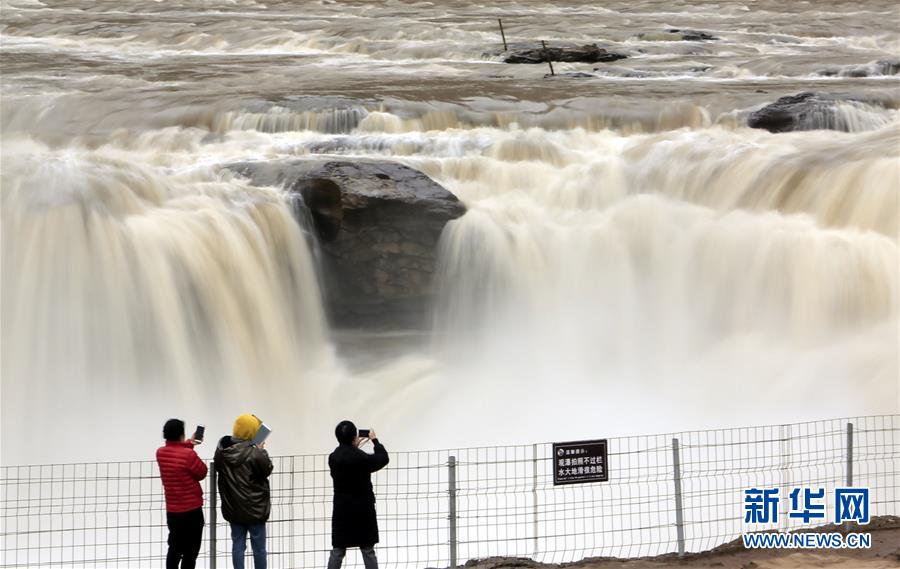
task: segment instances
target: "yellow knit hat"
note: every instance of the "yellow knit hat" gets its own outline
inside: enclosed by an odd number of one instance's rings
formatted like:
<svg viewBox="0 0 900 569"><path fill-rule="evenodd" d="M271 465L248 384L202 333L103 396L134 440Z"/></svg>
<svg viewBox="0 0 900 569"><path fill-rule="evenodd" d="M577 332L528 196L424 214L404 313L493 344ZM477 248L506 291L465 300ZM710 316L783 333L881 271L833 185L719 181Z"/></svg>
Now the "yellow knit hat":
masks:
<svg viewBox="0 0 900 569"><path fill-rule="evenodd" d="M233 427L233 436L238 439L247 440L252 440L257 433L262 422L261 420L254 415L250 414L241 414L235 421Z"/></svg>

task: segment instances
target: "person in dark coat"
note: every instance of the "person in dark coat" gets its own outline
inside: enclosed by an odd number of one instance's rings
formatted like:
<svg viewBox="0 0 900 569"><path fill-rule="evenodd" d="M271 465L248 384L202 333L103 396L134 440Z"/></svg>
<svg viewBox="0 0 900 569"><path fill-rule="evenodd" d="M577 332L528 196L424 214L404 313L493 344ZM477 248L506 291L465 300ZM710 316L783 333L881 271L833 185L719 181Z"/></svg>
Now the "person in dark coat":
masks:
<svg viewBox="0 0 900 569"><path fill-rule="evenodd" d="M214 464L218 477L218 486L223 517L231 524L232 546L232 561L234 569L244 569L244 559L248 532L252 546L255 569L267 569L266 524L271 511L270 489L268 479L274 468L263 443L256 445L252 442L262 423L255 415L246 414L238 417L234 424L233 435L221 437L214 455Z"/></svg>
<svg viewBox="0 0 900 569"><path fill-rule="evenodd" d="M202 509L203 503L203 494L200 482L206 477L208 468L193 449L197 441L185 439L185 423L178 419L169 419L163 427L165 445L157 449L156 456L165 495L167 525L169 530L166 569L178 569L180 563L182 569L194 569L200 549L205 522Z"/></svg>
<svg viewBox="0 0 900 569"><path fill-rule="evenodd" d="M376 502L370 475L388 465L389 457L384 447L378 440L374 430L369 430L368 439L359 437L356 426L351 421L343 421L336 426L335 433L339 445L329 456L329 466L334 488L332 527L332 549L328 563L328 569L340 569L348 547L360 547L366 569L378 569L374 546L379 540L375 506ZM358 447L365 439L374 442L374 454L369 454Z"/></svg>

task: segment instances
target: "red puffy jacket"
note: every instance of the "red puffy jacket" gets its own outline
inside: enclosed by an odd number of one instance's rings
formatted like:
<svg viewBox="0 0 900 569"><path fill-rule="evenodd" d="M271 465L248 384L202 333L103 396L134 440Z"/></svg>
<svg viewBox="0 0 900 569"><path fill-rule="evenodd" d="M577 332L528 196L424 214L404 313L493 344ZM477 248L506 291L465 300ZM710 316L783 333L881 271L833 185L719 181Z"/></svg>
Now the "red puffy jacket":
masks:
<svg viewBox="0 0 900 569"><path fill-rule="evenodd" d="M199 457L193 449L194 444L190 441L167 441L165 445L157 450L157 460L165 494L167 512L176 513L191 511L203 506L203 493L199 481L206 477L208 470L207 465Z"/></svg>

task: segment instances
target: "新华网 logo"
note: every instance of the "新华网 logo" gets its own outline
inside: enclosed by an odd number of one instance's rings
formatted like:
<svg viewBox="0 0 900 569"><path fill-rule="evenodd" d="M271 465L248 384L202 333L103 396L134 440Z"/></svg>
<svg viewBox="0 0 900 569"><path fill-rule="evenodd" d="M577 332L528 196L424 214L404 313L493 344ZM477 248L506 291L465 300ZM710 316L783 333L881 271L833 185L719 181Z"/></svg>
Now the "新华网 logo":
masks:
<svg viewBox="0 0 900 569"><path fill-rule="evenodd" d="M782 502L781 488L754 488L744 489L744 525L753 531L768 530L767 526L777 526L782 513L787 520L798 520L803 524L812 524L817 521L824 523L829 519L835 523L854 522L860 525L869 524L869 488L841 487L834 489L829 500L825 488L794 487L784 496L787 512L781 512ZM871 535L867 533L772 533L744 533L742 537L746 548L865 548L871 546ZM829 504L833 515L828 518Z"/></svg>

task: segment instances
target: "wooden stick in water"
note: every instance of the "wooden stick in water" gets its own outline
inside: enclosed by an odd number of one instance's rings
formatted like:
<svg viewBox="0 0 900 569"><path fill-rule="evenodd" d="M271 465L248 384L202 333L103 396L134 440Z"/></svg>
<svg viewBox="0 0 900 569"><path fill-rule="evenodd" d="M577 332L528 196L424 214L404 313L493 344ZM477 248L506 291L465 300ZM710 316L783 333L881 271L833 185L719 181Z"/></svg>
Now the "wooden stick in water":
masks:
<svg viewBox="0 0 900 569"><path fill-rule="evenodd" d="M504 47L504 51L508 51L508 48L502 23L502 20L498 18L498 21L502 38Z"/></svg>
<svg viewBox="0 0 900 569"><path fill-rule="evenodd" d="M552 62L549 57L547 50L546 44L544 40L541 40L543 51L544 56L549 65L550 69L551 76L555 76L555 73L552 64Z"/></svg>

